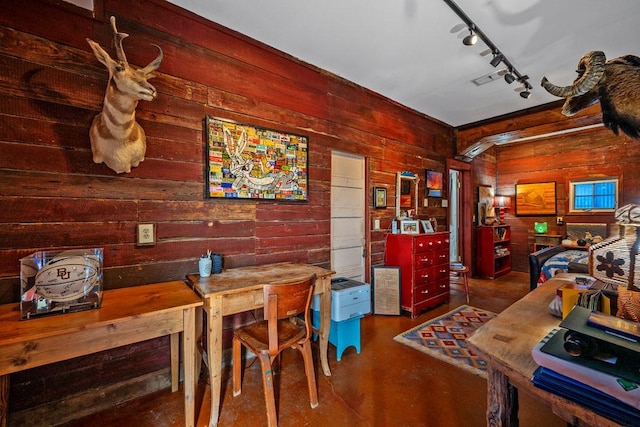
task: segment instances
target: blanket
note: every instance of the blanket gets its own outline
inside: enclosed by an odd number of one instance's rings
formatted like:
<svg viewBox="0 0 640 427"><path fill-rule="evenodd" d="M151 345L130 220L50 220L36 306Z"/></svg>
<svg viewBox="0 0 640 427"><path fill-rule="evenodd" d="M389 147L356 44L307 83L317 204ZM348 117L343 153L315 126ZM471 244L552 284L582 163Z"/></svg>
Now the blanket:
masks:
<svg viewBox="0 0 640 427"><path fill-rule="evenodd" d="M540 275L538 279L538 286L551 278L558 273L566 273L568 270L569 263L573 263L588 264L589 260L589 252L580 250L567 250L554 255L547 260L542 267Z"/></svg>

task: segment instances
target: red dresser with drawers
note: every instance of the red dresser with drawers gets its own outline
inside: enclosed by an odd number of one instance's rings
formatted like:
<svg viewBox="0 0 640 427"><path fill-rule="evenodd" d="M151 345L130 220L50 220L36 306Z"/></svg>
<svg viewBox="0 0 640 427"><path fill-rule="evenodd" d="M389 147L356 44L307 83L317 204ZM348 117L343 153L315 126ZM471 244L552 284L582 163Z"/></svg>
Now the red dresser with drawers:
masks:
<svg viewBox="0 0 640 427"><path fill-rule="evenodd" d="M438 232L426 234L386 234L385 265L401 267L401 309L410 313L412 318L417 317L423 310L448 301L450 297L449 276L449 232Z"/></svg>

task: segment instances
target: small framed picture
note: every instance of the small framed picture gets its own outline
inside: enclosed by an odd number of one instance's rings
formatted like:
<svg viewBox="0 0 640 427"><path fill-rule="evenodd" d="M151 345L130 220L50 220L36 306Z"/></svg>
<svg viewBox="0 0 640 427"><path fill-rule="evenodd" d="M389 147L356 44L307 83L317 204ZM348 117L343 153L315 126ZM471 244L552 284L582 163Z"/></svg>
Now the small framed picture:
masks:
<svg viewBox="0 0 640 427"><path fill-rule="evenodd" d="M374 266L372 269L372 287L373 293L372 297L373 314L388 315L401 315L401 282L400 267Z"/></svg>
<svg viewBox="0 0 640 427"><path fill-rule="evenodd" d="M387 206L387 191L385 187L374 187L373 202L374 208L378 209L381 208L386 208Z"/></svg>
<svg viewBox="0 0 640 427"><path fill-rule="evenodd" d="M425 233L433 233L434 231L432 223L430 220L422 220L420 221Z"/></svg>
<svg viewBox="0 0 640 427"><path fill-rule="evenodd" d="M425 196L430 197L443 197L443 173L438 171L432 170L425 170L426 177L425 192L426 192Z"/></svg>
<svg viewBox="0 0 640 427"><path fill-rule="evenodd" d="M400 230L401 234L418 234L420 233L419 228L419 222L416 220L403 220L401 221L400 222Z"/></svg>

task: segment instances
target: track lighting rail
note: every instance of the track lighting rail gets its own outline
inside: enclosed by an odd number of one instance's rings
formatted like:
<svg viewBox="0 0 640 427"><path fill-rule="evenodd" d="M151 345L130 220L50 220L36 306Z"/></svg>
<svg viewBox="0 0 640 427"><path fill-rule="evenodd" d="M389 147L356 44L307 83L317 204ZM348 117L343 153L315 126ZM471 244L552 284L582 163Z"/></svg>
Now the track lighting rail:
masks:
<svg viewBox="0 0 640 427"><path fill-rule="evenodd" d="M443 0L463 21L471 33L463 39L463 44L468 45L476 44L472 37L474 35L485 43L494 56L490 62L492 66L496 67L502 62L507 68L508 72L505 76L505 81L510 84L516 80L523 85L524 90L519 95L525 99L530 97L531 93L529 92L533 87L528 81L529 77L520 73L516 68L491 40L453 0Z"/></svg>

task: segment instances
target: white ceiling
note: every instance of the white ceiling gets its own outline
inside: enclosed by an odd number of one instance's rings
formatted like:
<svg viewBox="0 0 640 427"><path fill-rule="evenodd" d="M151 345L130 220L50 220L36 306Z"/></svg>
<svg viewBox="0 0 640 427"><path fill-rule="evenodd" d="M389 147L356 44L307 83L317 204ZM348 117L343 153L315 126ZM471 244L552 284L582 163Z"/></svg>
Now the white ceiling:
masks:
<svg viewBox="0 0 640 427"><path fill-rule="evenodd" d="M522 87L515 82L509 86L502 78L477 87L472 80L505 67L492 68L486 45L480 41L473 47L464 46L461 39L468 34L461 19L441 0L169 0L175 4L219 24L242 33L306 62L331 72L438 120L456 127L558 100L538 84L544 75L557 85L568 85L574 80L577 63L586 51L603 50L608 59L627 54L640 55L640 0L455 0L458 5L505 55L521 74L529 76L533 89L530 99L524 99L517 94Z"/></svg>

